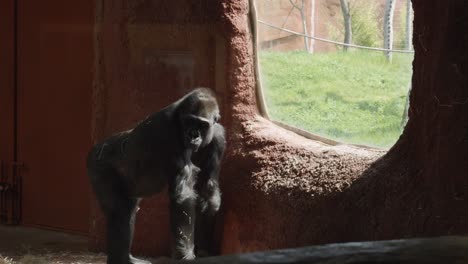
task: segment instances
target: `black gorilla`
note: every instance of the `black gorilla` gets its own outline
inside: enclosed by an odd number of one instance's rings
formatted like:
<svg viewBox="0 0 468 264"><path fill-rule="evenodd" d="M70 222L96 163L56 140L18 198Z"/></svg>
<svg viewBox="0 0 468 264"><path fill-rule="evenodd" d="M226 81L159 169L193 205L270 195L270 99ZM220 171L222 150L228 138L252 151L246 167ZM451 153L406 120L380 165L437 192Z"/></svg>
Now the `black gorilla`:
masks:
<svg viewBox="0 0 468 264"><path fill-rule="evenodd" d="M218 184L219 165L225 148L224 127L218 123L220 116L217 101L211 90L199 87L172 104L146 118L133 129L116 134L95 145L88 154L87 167L89 177L98 201L107 219L107 263L149 263L130 256L130 250L136 213L140 199L158 192L168 184L170 203L170 216L173 257L179 259L193 259L197 255L209 252L214 223L214 217L220 206L221 196Z"/></svg>

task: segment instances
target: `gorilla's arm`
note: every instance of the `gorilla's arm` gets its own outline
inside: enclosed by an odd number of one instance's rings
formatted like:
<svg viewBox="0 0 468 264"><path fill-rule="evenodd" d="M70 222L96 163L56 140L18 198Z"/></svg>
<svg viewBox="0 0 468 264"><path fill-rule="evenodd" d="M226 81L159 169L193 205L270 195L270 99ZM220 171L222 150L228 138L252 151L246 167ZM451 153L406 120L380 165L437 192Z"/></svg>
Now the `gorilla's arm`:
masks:
<svg viewBox="0 0 468 264"><path fill-rule="evenodd" d="M200 167L200 171L195 188L198 194L196 228L195 243L197 246L197 254L201 256L213 254L214 245L212 243L214 237L215 217L221 205L221 193L219 187L219 177L220 163L226 146L223 126L219 124L215 124L214 136L212 142L193 157L193 162Z"/></svg>
<svg viewBox="0 0 468 264"><path fill-rule="evenodd" d="M198 168L188 163L173 179L169 180L170 213L170 219L172 238L172 247L173 257L177 259L191 259L195 258L194 240L194 236L196 209L196 203L197 195L194 189Z"/></svg>

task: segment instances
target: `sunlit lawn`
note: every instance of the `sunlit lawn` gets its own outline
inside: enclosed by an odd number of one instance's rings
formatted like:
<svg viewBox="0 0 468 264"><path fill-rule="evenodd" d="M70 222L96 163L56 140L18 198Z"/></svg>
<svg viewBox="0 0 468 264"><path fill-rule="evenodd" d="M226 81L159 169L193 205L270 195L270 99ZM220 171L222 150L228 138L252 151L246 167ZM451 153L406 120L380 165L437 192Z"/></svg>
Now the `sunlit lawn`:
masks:
<svg viewBox="0 0 468 264"><path fill-rule="evenodd" d="M393 63L388 63L381 52L362 51L325 53L312 55L304 52L270 52L262 51L260 55L260 61L263 85L269 112L272 118L323 136L343 142L382 147L390 147L399 137L402 129L401 124L406 98L412 74L412 54L394 54Z"/></svg>

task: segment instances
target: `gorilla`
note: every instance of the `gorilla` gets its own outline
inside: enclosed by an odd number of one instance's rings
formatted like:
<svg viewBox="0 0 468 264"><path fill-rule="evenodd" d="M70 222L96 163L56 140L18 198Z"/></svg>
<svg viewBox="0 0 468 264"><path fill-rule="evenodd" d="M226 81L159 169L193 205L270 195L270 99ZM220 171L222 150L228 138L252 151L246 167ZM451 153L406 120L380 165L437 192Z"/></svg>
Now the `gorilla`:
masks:
<svg viewBox="0 0 468 264"><path fill-rule="evenodd" d="M167 185L170 203L170 220L172 257L178 259L193 259L198 256L210 253L211 241L213 234L214 218L220 206L221 194L218 183L220 164L225 148L224 127L218 123L220 117L218 105L213 92L207 88L197 88L177 101L141 121L132 129L115 134L93 146L87 157L87 171L94 192L107 221L107 263L115 264L140 263L150 263L134 258L130 253L131 244L133 237L134 225L140 199L159 192Z"/></svg>

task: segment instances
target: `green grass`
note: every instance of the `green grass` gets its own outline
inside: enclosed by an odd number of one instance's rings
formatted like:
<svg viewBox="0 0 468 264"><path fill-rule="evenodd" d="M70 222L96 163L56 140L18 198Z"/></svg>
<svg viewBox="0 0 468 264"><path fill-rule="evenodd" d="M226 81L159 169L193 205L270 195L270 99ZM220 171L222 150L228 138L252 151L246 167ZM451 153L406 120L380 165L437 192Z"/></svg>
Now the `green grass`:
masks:
<svg viewBox="0 0 468 264"><path fill-rule="evenodd" d="M268 110L272 118L317 134L346 143L361 144L379 147L389 147L395 143L402 131L401 123L406 97L412 74L412 55L404 54L394 54L393 63L388 63L381 52L358 51L317 54L312 55L302 52L271 52L261 51L260 60L262 79Z"/></svg>

